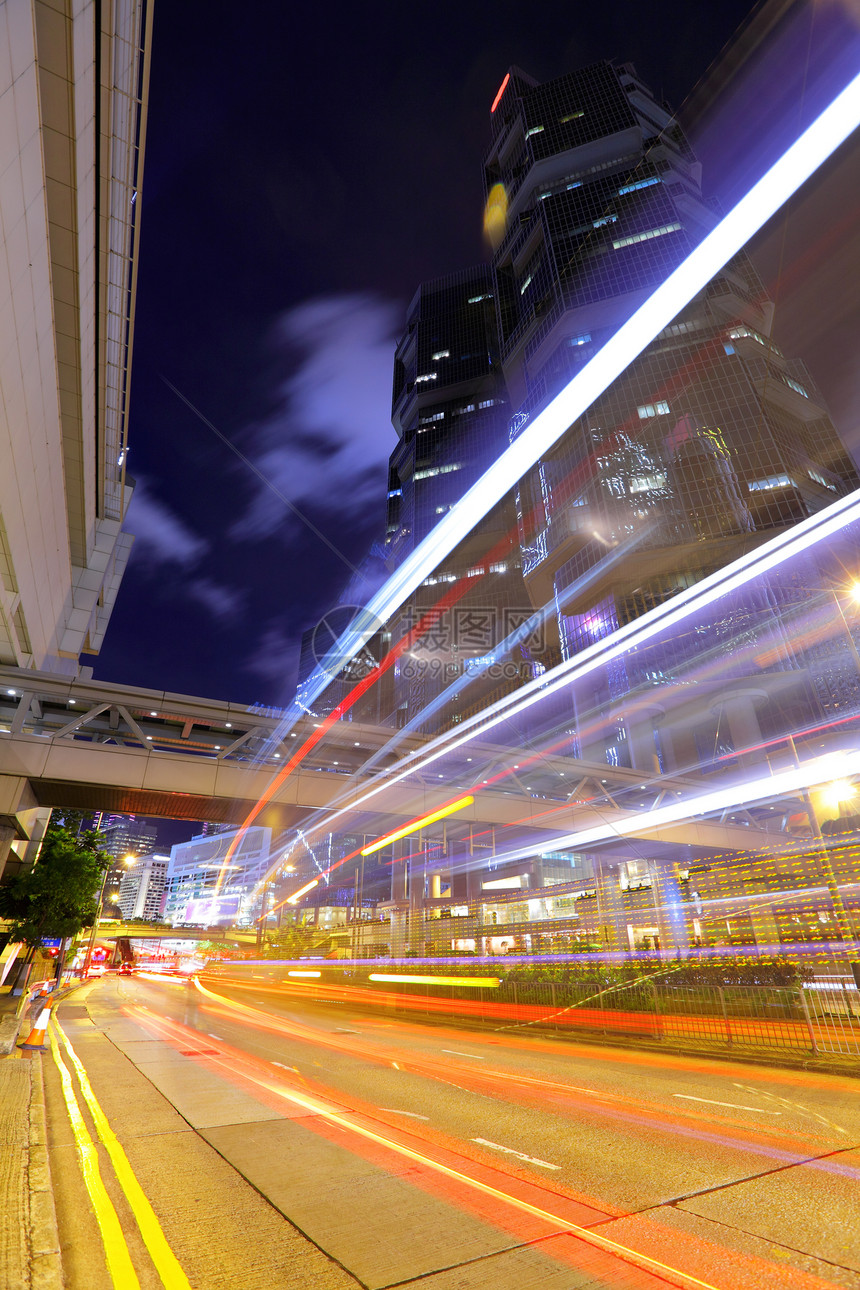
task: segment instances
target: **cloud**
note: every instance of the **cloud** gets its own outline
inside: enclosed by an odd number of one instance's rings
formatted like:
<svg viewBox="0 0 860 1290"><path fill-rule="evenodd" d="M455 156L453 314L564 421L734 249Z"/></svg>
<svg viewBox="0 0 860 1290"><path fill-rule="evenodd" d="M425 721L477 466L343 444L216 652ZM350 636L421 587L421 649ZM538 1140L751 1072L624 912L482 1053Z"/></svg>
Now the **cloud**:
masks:
<svg viewBox="0 0 860 1290"><path fill-rule="evenodd" d="M367 294L346 294L309 300L282 315L274 335L287 363L299 356L298 365L277 390L276 409L266 421L249 429L253 446L249 454L273 486L298 508L354 516L370 505L378 509L381 526L388 457L395 443L389 420L394 339L401 322L401 307ZM262 484L249 508L233 528L233 536L252 541L277 531L295 530L284 502L271 489Z"/></svg>
<svg viewBox="0 0 860 1290"><path fill-rule="evenodd" d="M149 565L175 564L187 569L199 563L209 549L207 541L191 530L175 513L151 494L145 481L138 477L126 521L129 530L135 537L134 553L137 561L143 560Z"/></svg>
<svg viewBox="0 0 860 1290"><path fill-rule="evenodd" d="M229 619L238 613L243 607L245 598L240 592L205 577L194 577L188 581L186 588L188 596L200 602L216 617L223 620Z"/></svg>
<svg viewBox="0 0 860 1290"><path fill-rule="evenodd" d="M271 692L276 702L282 703L290 700L295 696L300 645L297 640L286 635L281 628L273 626L264 631L251 652L243 661L243 668L267 683L267 693Z"/></svg>
<svg viewBox="0 0 860 1290"><path fill-rule="evenodd" d="M216 618L226 622L243 608L245 598L242 593L199 572L200 563L211 553L210 543L195 532L166 505L151 494L148 483L138 477L127 517L128 530L136 536L133 551L138 570L151 579L157 577L169 586L172 593L201 604ZM168 566L175 566L169 573Z"/></svg>

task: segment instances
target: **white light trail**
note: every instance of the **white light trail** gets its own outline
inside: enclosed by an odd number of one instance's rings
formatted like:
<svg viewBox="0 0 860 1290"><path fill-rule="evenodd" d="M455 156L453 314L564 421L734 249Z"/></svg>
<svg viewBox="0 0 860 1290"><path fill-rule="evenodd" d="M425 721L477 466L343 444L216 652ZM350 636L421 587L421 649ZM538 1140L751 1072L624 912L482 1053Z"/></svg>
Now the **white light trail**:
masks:
<svg viewBox="0 0 860 1290"><path fill-rule="evenodd" d="M551 447L658 334L836 150L860 124L860 74L844 88L778 160L541 413L524 430L401 565L332 648L317 670L316 680L303 693L303 703L309 706L362 646L380 621L385 622L490 510ZM289 723L299 711L294 704L288 719Z"/></svg>
<svg viewBox="0 0 860 1290"><path fill-rule="evenodd" d="M667 806L637 812L626 817L574 832L540 839L540 850L575 849L632 835L643 836L663 826L718 813L730 808L739 808L774 797L792 794L820 785L833 779L860 774L860 748L812 759L786 771L727 786L671 803ZM536 848L533 844L495 855L494 864L498 865L534 855Z"/></svg>
<svg viewBox="0 0 860 1290"><path fill-rule="evenodd" d="M860 521L860 492L834 503L709 576L582 651L547 674L532 681L457 726L455 732L445 732L420 749L410 753L379 782L320 822L328 830L338 819L359 809L374 797L476 739L540 701L616 659L753 580L821 542L826 542L847 525Z"/></svg>

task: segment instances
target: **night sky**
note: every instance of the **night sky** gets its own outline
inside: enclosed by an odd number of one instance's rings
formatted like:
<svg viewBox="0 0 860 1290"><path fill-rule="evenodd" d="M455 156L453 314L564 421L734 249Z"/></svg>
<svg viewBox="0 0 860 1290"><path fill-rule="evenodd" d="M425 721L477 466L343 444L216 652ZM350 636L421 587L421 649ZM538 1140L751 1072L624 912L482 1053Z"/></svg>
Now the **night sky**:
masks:
<svg viewBox="0 0 860 1290"><path fill-rule="evenodd" d="M139 484L125 525L137 538L101 656L93 660L96 678L242 702L282 703L292 696L300 635L338 601L350 568L383 533L386 461L396 439L389 420L393 343L418 283L487 258L481 235L481 158L489 140L489 104L511 62L545 80L601 58L634 62L645 80L676 109L689 100L694 140L706 165L706 189L728 201L753 158L752 110L739 103L736 132L709 124L700 79L750 12L743 0L699 6L672 0L587 6L543 2L374 6L286 5L282 1L156 0L132 385L129 472ZM789 223L776 221L757 261L770 288L783 274L776 333L789 353L805 357L825 390L838 424L854 445L858 408L854 369L858 305L848 287L857 240L856 193L844 156L830 165L815 194L795 201ZM770 69L774 113L793 113L792 77L779 65ZM850 20L836 0L816 8L818 30ZM287 505L297 507L342 555L336 555Z"/></svg>

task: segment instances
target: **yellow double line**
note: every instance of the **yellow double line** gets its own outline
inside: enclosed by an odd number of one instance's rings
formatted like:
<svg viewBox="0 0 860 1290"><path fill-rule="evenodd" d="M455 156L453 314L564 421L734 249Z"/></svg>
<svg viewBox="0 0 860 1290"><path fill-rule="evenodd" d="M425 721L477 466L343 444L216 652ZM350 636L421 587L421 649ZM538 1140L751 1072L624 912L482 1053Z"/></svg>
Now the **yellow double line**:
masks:
<svg viewBox="0 0 860 1290"><path fill-rule="evenodd" d="M139 1290L140 1284L118 1216L101 1177L97 1147L88 1130L75 1092L71 1074L60 1053L61 1043L76 1072L81 1091L88 1107L99 1138L106 1149L118 1181L128 1201L144 1242L160 1278L166 1290L191 1290L190 1284L166 1239L159 1222L132 1169L126 1155L94 1094L85 1069L57 1019L53 1016L50 1037L52 1054L59 1071L64 1096L77 1147L84 1181L94 1208L103 1241L108 1268L115 1290Z"/></svg>

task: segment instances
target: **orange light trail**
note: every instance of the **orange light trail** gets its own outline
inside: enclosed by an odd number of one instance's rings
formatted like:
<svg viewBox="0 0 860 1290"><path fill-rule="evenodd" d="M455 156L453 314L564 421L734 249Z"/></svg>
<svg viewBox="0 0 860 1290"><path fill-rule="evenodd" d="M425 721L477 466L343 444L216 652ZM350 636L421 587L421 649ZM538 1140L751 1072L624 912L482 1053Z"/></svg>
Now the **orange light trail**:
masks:
<svg viewBox="0 0 860 1290"><path fill-rule="evenodd" d="M505 76L493 101L491 108L491 113L494 113L510 81L510 73L508 72Z"/></svg>

